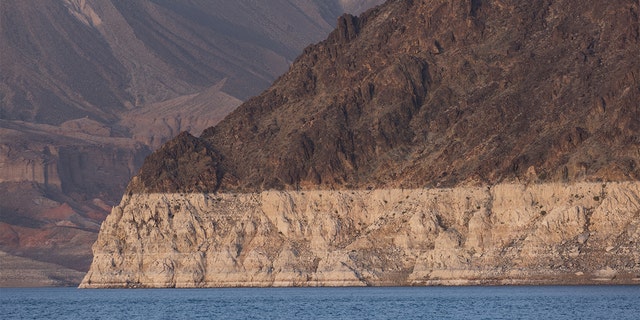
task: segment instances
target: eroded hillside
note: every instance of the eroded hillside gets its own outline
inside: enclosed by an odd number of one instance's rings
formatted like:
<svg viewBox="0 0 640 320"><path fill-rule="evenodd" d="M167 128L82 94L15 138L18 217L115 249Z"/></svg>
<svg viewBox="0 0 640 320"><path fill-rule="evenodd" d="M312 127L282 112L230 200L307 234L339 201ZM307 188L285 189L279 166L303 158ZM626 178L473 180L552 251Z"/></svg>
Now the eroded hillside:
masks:
<svg viewBox="0 0 640 320"><path fill-rule="evenodd" d="M82 287L154 287L481 284L638 283L640 272L638 245L640 158L640 60L640 31L638 1L469 1L457 2L392 0L360 16L344 15L326 40L308 48L269 89L240 106L220 123L197 137L184 132L148 157L123 198L104 223L94 248L94 261Z"/></svg>
<svg viewBox="0 0 640 320"><path fill-rule="evenodd" d="M128 182L151 151L184 130L197 134L218 122L245 99L258 93L289 68L291 61L308 45L325 37L333 27L336 19L345 9L358 11L381 2L377 0L318 1L314 0L257 2L253 1L121 1L81 0L29 1L0 1L0 154L0 250L20 255L14 262L32 261L34 266L49 266L29 259L34 259L85 272L90 264L90 245L95 239L99 225L114 204L119 200ZM60 273L53 269L51 274L42 273L41 284L77 282L79 278L56 280L46 278ZM6 272L20 272L21 268L7 267Z"/></svg>
<svg viewBox="0 0 640 320"><path fill-rule="evenodd" d="M138 177L130 186L131 192L151 192L285 189L415 187L490 184L506 181L548 182L640 180L640 61L640 42L637 1L598 1L582 4L571 2L465 2L459 5L426 1L392 1L360 17L344 15L327 40L306 49L287 73L278 79L271 88L241 106L220 124L205 131L199 140L219 158L213 178L202 172L191 172L189 166L166 166L167 158L151 155ZM209 183L205 189L196 184L183 184L164 177L202 175L199 179ZM170 148L180 148L192 138L181 136L158 152L172 154ZM177 153L175 159L179 162L200 155Z"/></svg>

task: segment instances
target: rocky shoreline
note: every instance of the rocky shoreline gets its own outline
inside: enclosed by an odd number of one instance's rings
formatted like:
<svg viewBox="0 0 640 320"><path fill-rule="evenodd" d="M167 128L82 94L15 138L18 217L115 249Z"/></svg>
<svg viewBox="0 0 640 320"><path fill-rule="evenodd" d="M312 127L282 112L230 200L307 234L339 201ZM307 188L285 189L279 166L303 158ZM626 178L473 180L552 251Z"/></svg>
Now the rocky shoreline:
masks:
<svg viewBox="0 0 640 320"><path fill-rule="evenodd" d="M640 284L640 182L613 183L581 183L511 184L443 189L404 189L285 191L266 191L259 193L218 193L134 194L125 196L119 206L115 207L102 226L97 242L93 245L94 261L80 288L149 287L254 287L277 286L410 286L433 285Z"/></svg>

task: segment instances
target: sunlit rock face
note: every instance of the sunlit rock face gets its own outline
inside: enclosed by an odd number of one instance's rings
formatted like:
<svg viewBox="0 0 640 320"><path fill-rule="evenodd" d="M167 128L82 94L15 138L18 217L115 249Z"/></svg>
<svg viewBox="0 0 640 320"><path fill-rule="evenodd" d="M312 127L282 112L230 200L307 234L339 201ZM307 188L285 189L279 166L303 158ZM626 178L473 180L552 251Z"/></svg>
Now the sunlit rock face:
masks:
<svg viewBox="0 0 640 320"><path fill-rule="evenodd" d="M308 47L270 88L240 106L216 126L206 129L200 137L184 132L154 152L131 181L120 205L111 212L94 247L94 262L82 286L186 286L373 285L592 283L638 283L638 208L640 172L640 60L639 4L634 1L460 1L389 1L357 17L343 14L326 40Z"/></svg>
<svg viewBox="0 0 640 320"><path fill-rule="evenodd" d="M94 245L94 261L82 284L85 288L118 287L224 287L247 286L337 286L466 284L543 284L638 283L640 272L640 183L600 183L524 185L518 184L500 184L495 186L442 189L392 189L328 191L269 191L245 194L137 194L126 196L103 223L98 240Z"/></svg>

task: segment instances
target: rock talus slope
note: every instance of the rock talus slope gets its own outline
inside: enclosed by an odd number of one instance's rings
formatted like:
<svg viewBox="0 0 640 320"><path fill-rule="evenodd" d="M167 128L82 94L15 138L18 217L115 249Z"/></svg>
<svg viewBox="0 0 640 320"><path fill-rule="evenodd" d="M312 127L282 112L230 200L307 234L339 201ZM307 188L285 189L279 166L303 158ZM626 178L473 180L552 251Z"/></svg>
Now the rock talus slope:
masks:
<svg viewBox="0 0 640 320"><path fill-rule="evenodd" d="M104 222L98 240L94 245L94 261L81 286L87 288L121 287L332 286L413 285L636 283L640 280L640 182L530 185L500 184L494 186L445 189L387 189L348 191L269 191L240 194L136 194L125 197Z"/></svg>
<svg viewBox="0 0 640 320"><path fill-rule="evenodd" d="M135 286L396 285L500 283L637 283L640 161L640 13L638 1L472 1L395 0L355 17L345 14L325 41L309 47L268 90L244 103L217 125L204 131L199 138L184 132L152 154L131 182L120 206L114 209L102 227L94 252L94 260L83 287Z"/></svg>

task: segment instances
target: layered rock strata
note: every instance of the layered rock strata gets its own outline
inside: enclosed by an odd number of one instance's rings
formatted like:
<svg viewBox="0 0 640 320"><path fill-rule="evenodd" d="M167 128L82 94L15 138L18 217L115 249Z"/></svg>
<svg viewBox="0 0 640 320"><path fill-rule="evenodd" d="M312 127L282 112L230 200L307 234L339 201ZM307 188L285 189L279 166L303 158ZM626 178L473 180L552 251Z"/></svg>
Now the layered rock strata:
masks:
<svg viewBox="0 0 640 320"><path fill-rule="evenodd" d="M638 245L640 160L640 62L640 29L638 1L482 1L393 0L356 17L344 14L326 40L308 47L269 89L244 103L214 127L206 129L199 138L184 132L149 156L128 187L125 197L104 223L94 249L94 261L82 287L187 287L232 286L638 283Z"/></svg>
<svg viewBox="0 0 640 320"><path fill-rule="evenodd" d="M86 288L129 287L333 286L520 284L640 283L640 182L617 183L538 184L532 185L512 184L444 189L397 189L318 191L266 191L257 193L128 194L103 223L99 237L94 246L94 262L80 287Z"/></svg>
<svg viewBox="0 0 640 320"><path fill-rule="evenodd" d="M12 255L0 250L0 282L5 287L31 287L54 286L74 286L82 280L84 273L76 270L62 267L57 264L46 263Z"/></svg>
<svg viewBox="0 0 640 320"><path fill-rule="evenodd" d="M90 247L95 240L100 223L120 198L129 180L140 167L145 156L183 130L197 134L218 122L245 99L259 93L288 68L291 62L304 47L329 33L336 18L345 11L356 13L382 2L382 0L238 1L148 1L74 0L36 1L2 0L0 8L0 247L14 263L7 263L1 269L0 286L37 285L34 279L43 279L39 285L79 283L78 273L87 271L91 260ZM62 280L53 282L23 270L46 268ZM29 280L4 276L13 274L28 274ZM71 268L69 272L59 273L60 268Z"/></svg>

